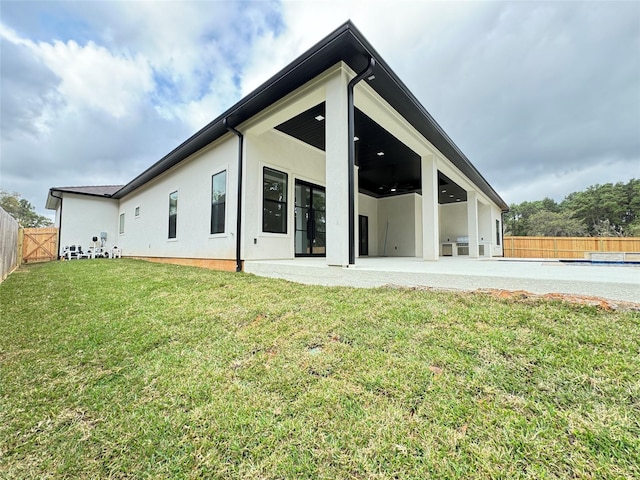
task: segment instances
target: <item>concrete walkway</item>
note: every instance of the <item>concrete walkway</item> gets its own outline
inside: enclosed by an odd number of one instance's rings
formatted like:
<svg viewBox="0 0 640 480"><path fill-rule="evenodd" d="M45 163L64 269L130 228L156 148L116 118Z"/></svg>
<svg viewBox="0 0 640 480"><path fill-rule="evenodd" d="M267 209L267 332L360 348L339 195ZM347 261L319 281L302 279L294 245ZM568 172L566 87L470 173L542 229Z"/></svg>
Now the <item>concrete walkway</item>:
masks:
<svg viewBox="0 0 640 480"><path fill-rule="evenodd" d="M512 259L495 258L475 259L456 257L444 257L434 263L411 257L357 258L355 268L327 267L324 258L301 258L290 260L264 261L245 261L245 271L262 276L285 279L305 284L374 287L385 285L418 286L446 289L468 290L485 289L522 290L536 294L557 293L593 296L614 300L640 303L640 265L591 265L562 263L556 260Z"/></svg>

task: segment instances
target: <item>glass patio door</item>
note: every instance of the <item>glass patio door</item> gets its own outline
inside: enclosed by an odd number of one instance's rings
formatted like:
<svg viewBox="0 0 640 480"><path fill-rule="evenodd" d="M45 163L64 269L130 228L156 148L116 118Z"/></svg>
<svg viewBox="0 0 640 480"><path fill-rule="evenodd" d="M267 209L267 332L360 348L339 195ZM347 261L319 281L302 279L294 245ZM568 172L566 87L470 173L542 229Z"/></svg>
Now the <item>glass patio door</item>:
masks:
<svg viewBox="0 0 640 480"><path fill-rule="evenodd" d="M326 256L326 211L325 190L323 187L298 180L296 180L295 191L295 256Z"/></svg>

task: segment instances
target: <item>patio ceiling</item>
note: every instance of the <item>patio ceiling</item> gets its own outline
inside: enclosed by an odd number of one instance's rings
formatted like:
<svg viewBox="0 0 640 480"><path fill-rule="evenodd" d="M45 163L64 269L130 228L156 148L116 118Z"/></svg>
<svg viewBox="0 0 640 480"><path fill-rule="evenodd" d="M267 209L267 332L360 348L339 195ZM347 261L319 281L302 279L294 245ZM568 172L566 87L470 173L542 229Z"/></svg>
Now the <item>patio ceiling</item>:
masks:
<svg viewBox="0 0 640 480"><path fill-rule="evenodd" d="M356 156L355 161L359 168L359 192L378 198L413 192L421 193L421 157L361 111L355 108L355 116ZM277 126L276 129L325 152L325 104L321 103ZM467 201L466 191L440 172L438 172L439 188L439 203L443 204Z"/></svg>

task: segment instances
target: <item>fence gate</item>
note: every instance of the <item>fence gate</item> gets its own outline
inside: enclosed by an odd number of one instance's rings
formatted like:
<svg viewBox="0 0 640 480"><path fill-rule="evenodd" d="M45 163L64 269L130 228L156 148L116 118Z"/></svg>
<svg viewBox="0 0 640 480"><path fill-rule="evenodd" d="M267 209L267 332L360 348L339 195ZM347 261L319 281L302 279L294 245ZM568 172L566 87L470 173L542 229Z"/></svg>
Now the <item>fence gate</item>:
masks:
<svg viewBox="0 0 640 480"><path fill-rule="evenodd" d="M58 245L58 228L24 228L23 233L23 263L36 262L45 262L57 259Z"/></svg>

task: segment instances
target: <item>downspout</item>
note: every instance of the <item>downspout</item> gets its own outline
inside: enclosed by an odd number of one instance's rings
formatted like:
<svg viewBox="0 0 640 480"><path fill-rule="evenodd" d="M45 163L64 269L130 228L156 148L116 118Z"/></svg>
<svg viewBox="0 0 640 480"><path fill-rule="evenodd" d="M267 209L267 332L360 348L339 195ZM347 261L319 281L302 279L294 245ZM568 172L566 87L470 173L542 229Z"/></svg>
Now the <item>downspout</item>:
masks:
<svg viewBox="0 0 640 480"><path fill-rule="evenodd" d="M238 152L238 169L237 192L237 212L236 235L236 272L242 272L241 249L241 242L242 200L242 192L243 148L243 134L228 124L228 117L223 119L223 123L226 129L238 136L239 143Z"/></svg>
<svg viewBox="0 0 640 480"><path fill-rule="evenodd" d="M349 144L348 157L348 187L349 229L349 265L355 265L355 181L354 177L355 163L355 144L354 139L355 133L354 116L354 88L356 84L366 77L370 76L376 64L375 60L371 55L367 69L362 72L352 79L348 84L347 92L348 102L348 140Z"/></svg>
<svg viewBox="0 0 640 480"><path fill-rule="evenodd" d="M54 190L50 191L51 196L60 200L60 211L58 233L58 237L57 258L55 259L60 259L61 238L62 228L63 203L63 197L61 196L59 197L54 195Z"/></svg>

